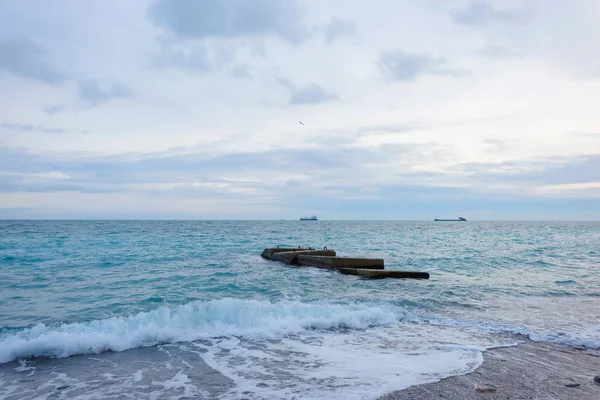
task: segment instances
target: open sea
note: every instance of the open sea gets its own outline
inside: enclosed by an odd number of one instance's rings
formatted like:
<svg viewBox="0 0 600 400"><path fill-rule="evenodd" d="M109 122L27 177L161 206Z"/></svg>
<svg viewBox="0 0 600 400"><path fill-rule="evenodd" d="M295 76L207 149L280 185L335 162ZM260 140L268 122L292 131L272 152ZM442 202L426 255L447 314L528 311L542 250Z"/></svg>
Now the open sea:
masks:
<svg viewBox="0 0 600 400"><path fill-rule="evenodd" d="M491 347L513 345L525 336L534 340L600 349L600 222L531 222L241 221L0 221L0 399L374 399L387 392L475 370L483 361L482 353ZM260 258L262 249L279 245L336 249L339 255L383 258L387 268L430 272L431 280L370 280L315 268L289 266Z"/></svg>

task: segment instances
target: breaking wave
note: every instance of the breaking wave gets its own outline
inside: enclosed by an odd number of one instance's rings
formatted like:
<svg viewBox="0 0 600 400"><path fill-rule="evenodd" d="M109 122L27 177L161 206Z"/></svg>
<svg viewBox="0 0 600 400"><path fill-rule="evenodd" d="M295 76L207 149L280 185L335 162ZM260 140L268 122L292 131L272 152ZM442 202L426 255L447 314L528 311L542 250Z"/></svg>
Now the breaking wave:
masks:
<svg viewBox="0 0 600 400"><path fill-rule="evenodd" d="M162 307L155 310L128 316L51 326L40 324L18 331L11 330L0 335L0 364L21 358L42 357L62 358L80 354L95 354L107 351L122 351L139 347L148 347L163 343L172 343L224 336L279 337L308 330L325 330L338 328L359 329L380 325L390 325L398 320L397 312L377 306L356 304L306 303L291 301L272 302L229 298L218 300L193 302L172 308Z"/></svg>

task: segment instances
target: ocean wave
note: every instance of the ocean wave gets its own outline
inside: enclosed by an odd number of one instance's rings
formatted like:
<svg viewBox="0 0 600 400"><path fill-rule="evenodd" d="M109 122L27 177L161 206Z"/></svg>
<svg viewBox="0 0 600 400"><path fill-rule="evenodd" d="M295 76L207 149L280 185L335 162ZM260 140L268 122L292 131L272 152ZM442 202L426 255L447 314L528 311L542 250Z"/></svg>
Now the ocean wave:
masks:
<svg viewBox="0 0 600 400"><path fill-rule="evenodd" d="M202 302L196 301L172 308L164 307L148 312L144 312L129 316L51 326L40 324L15 332L0 334L0 364L22 358L41 357L62 358L80 354L95 354L107 351L122 351L133 348L153 346L162 343L171 343L226 336L279 337L308 330L341 328L360 329L372 326L392 324L398 320L397 312L377 306L354 304L306 303L291 301L272 302L229 298Z"/></svg>

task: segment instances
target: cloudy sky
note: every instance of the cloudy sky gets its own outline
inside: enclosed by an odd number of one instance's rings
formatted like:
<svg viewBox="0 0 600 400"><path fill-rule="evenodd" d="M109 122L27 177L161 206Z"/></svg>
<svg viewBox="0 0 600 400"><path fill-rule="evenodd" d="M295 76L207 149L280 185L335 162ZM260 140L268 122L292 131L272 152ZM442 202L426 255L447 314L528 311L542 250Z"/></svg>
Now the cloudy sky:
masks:
<svg viewBox="0 0 600 400"><path fill-rule="evenodd" d="M152 218L291 219L314 213L323 219L425 219L463 215L471 219L600 219L600 2L593 0L368 0L52 0L0 0L0 218Z"/></svg>

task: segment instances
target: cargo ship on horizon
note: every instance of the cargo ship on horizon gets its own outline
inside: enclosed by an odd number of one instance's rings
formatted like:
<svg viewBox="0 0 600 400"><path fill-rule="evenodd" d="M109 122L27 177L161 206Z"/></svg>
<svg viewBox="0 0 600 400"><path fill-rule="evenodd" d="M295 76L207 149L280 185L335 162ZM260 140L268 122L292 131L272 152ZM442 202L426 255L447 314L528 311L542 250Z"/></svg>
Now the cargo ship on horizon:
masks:
<svg viewBox="0 0 600 400"><path fill-rule="evenodd" d="M302 217L301 216L300 221L318 221L317 216L314 215L310 217Z"/></svg>
<svg viewBox="0 0 600 400"><path fill-rule="evenodd" d="M466 222L467 220L467 219L463 217L459 217L458 219L437 219L439 218L434 219L434 221L443 222Z"/></svg>

